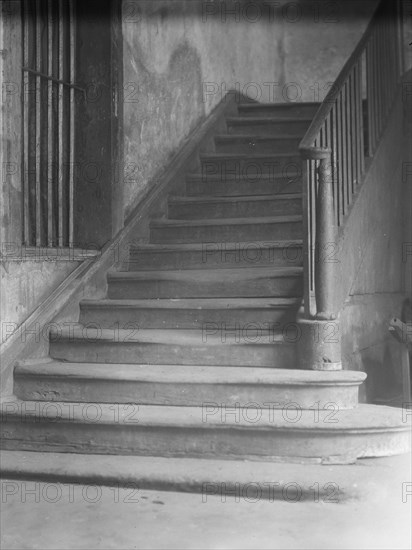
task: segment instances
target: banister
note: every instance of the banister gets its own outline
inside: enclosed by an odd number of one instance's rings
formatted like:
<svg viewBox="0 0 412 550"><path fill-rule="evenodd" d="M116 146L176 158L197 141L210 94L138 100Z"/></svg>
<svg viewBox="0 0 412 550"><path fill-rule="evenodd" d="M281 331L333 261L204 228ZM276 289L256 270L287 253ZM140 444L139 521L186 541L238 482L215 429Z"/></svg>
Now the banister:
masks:
<svg viewBox="0 0 412 550"><path fill-rule="evenodd" d="M354 64L361 56L370 37L376 23L376 19L386 0L381 0L374 11L371 19L365 31L350 57L346 62L340 72L328 93L324 99L315 115L313 120L301 141L299 145L299 149L303 158L311 158L313 146L313 144L326 118L329 114L334 104L338 98L340 91L347 79Z"/></svg>
<svg viewBox="0 0 412 550"><path fill-rule="evenodd" d="M304 256L304 319L321 323L335 322L337 315L334 297L336 280L335 261L331 261L327 251L332 245L336 251L337 229L344 224L358 187L365 177L365 171L379 144L395 99L403 69L401 45L400 12L400 0L381 0L375 9L372 17L363 35L320 106L311 124L299 145L299 150L303 163L303 190ZM316 368L331 370L341 363L338 353L334 353L334 361L322 362L323 355L320 350Z"/></svg>

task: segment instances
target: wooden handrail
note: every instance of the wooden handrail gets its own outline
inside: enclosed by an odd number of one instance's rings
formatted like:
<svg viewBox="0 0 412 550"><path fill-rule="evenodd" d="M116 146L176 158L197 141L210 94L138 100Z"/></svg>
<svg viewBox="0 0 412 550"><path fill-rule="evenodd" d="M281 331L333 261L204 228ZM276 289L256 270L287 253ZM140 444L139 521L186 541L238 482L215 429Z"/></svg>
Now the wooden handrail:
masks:
<svg viewBox="0 0 412 550"><path fill-rule="evenodd" d="M376 18L381 10L385 0L381 0L375 9L372 17L365 31L353 52L342 68L333 85L324 99L316 113L312 122L301 141L299 145L299 149L303 158L312 158L314 150L313 144L319 133L326 118L329 114L338 97L340 92L346 81L355 63L362 55L376 23Z"/></svg>

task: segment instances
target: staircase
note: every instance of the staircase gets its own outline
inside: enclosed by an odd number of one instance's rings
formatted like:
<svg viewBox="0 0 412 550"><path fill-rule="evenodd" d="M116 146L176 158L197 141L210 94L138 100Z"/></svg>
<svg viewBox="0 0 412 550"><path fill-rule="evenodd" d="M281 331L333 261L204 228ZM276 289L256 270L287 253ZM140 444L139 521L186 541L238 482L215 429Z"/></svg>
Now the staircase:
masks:
<svg viewBox="0 0 412 550"><path fill-rule="evenodd" d="M200 155L198 173L187 172L185 196L168 196L168 217L150 221L150 243L132 247L127 261L107 275L108 291L106 300L82 300L78 326L51 331L49 359L19 362L14 371L14 399L3 403L3 450L163 457L274 461L353 462L356 458L404 453L408 449L410 428L399 409L358 404L358 389L366 377L363 372L345 371L328 372L299 370L297 351L300 336L297 318L303 299L302 246L302 164L297 148L319 105L310 103L270 105L249 103L238 105L238 114L226 117L226 133L214 136L215 151Z"/></svg>

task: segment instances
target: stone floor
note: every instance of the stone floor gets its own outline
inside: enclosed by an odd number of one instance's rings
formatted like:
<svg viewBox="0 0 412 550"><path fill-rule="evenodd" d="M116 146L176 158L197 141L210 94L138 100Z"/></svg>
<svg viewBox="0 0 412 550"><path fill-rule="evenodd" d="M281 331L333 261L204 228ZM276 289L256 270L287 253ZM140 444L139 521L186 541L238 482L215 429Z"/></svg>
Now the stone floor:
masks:
<svg viewBox="0 0 412 550"><path fill-rule="evenodd" d="M245 495L220 496L139 490L139 489L32 481L1 480L1 550L16 549L225 549L381 549L411 549L412 478L409 460L394 457L368 461L368 468L359 468L359 487L368 477L368 489L363 496L339 502L328 502L334 498L318 497L315 488L312 500L298 501L293 490L281 500L262 499L256 491ZM375 488L371 492L371 479Z"/></svg>

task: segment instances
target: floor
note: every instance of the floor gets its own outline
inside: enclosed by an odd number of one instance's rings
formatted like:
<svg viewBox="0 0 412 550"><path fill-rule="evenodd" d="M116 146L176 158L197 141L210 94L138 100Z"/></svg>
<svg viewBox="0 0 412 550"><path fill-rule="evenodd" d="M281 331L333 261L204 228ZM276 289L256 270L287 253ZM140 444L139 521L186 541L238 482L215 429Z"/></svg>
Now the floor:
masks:
<svg viewBox="0 0 412 550"><path fill-rule="evenodd" d="M411 549L412 478L410 468L410 459L399 461L399 457L368 460L368 489L364 495L348 501L329 502L327 497L318 497L314 488L313 500L300 501L293 490L281 500L264 500L257 492L224 496L148 491L139 489L31 481L1 480L1 550L16 549L230 549L381 549ZM363 468L359 468L359 484L364 483ZM370 483L373 477L373 491Z"/></svg>

